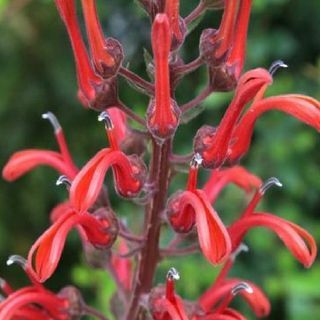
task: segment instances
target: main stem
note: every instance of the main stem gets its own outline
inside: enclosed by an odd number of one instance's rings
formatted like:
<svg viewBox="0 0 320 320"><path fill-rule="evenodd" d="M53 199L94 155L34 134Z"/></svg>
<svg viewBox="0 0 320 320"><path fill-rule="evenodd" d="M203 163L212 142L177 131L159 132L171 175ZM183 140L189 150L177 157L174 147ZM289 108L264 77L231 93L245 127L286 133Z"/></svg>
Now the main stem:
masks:
<svg viewBox="0 0 320 320"><path fill-rule="evenodd" d="M145 314L143 309L140 305L140 298L145 293L149 293L152 287L154 275L160 257L159 248L159 244L161 221L161 214L165 208L169 179L169 157L171 149L171 139L167 140L161 145L154 139L152 140L153 146L150 170L149 182L153 185L156 190L150 202L146 207L145 224L145 230L147 230L146 245L142 250L139 259L135 282L135 286L131 302L126 319L129 320L141 320L145 319Z"/></svg>

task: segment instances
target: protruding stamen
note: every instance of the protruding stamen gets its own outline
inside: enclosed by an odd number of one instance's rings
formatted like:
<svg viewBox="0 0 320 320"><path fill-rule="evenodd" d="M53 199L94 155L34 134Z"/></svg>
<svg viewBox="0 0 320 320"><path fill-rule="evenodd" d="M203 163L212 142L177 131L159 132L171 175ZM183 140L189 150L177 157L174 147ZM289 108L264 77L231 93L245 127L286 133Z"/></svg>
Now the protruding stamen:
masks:
<svg viewBox="0 0 320 320"><path fill-rule="evenodd" d="M252 294L253 292L253 290L251 286L249 286L246 282L242 282L236 285L236 286L232 288L231 293L234 297L235 296L241 292L241 291L245 290L247 293Z"/></svg>
<svg viewBox="0 0 320 320"><path fill-rule="evenodd" d="M272 77L273 75L274 77L275 71L276 73L279 68L288 68L288 65L286 64L281 60L278 60L274 61L271 65L269 69L269 73L270 73Z"/></svg>
<svg viewBox="0 0 320 320"><path fill-rule="evenodd" d="M56 182L56 185L59 186L63 184L67 187L70 187L71 186L71 182L65 175L61 175L61 177L60 175Z"/></svg>
<svg viewBox="0 0 320 320"><path fill-rule="evenodd" d="M261 194L263 194L271 187L275 185L279 187L281 187L283 186L281 182L275 177L272 177L270 178L264 182L262 186L261 186L259 190Z"/></svg>
<svg viewBox="0 0 320 320"><path fill-rule="evenodd" d="M98 121L102 122L102 120L105 124L106 129L109 130L113 129L114 128L113 123L109 114L107 111L104 111L100 113L98 117Z"/></svg>
<svg viewBox="0 0 320 320"><path fill-rule="evenodd" d="M243 243L242 242L232 254L230 258L234 261L237 257L237 256L243 252L247 252L249 251L249 247L245 244Z"/></svg>
<svg viewBox="0 0 320 320"><path fill-rule="evenodd" d="M61 126L58 120L55 115L51 112L47 112L47 113L42 114L42 118L48 120L51 124L54 129L55 132L59 132L57 131L61 130Z"/></svg>
<svg viewBox="0 0 320 320"><path fill-rule="evenodd" d="M17 255L12 255L8 258L7 263L6 261L7 266L11 266L11 265L16 263L17 264L23 268L24 270L27 264L27 260L21 256Z"/></svg>
<svg viewBox="0 0 320 320"><path fill-rule="evenodd" d="M180 279L180 276L177 270L173 267L171 267L168 272L167 275L167 279L172 280L176 280L176 281Z"/></svg>
<svg viewBox="0 0 320 320"><path fill-rule="evenodd" d="M203 158L202 157L199 153L195 153L190 163L190 166L195 168L199 168L199 165L200 167L203 161Z"/></svg>

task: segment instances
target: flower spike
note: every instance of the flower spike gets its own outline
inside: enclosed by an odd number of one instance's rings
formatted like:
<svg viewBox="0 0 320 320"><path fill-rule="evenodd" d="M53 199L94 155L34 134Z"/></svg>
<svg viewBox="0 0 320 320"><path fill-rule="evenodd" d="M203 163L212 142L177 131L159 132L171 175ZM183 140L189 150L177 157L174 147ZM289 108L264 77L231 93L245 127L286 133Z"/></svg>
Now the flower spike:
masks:
<svg viewBox="0 0 320 320"><path fill-rule="evenodd" d="M170 137L175 131L178 125L180 110L175 101L171 99L170 86L169 63L169 57L171 42L171 36L169 23L167 15L163 14L157 14L152 27L152 46L154 55L155 67L155 99L152 100L148 108L147 119L147 124L150 131L154 137L162 140Z"/></svg>
<svg viewBox="0 0 320 320"><path fill-rule="evenodd" d="M92 57L95 67L97 71L102 77L107 78L114 76L117 72L123 59L123 51L121 46L119 42L112 38L105 38L99 21L96 6L95 0L81 0L82 4L86 26Z"/></svg>

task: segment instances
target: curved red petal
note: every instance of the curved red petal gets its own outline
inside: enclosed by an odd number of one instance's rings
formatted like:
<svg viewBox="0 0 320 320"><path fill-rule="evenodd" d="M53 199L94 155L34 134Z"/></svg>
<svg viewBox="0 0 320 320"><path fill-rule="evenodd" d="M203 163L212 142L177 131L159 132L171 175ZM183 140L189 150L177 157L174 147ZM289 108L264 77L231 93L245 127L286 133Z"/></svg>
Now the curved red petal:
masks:
<svg viewBox="0 0 320 320"><path fill-rule="evenodd" d="M52 275L56 268L60 259L66 238L68 233L74 226L77 222L78 216L73 212L68 212L62 216L48 229L40 236L32 246L28 254L28 266L33 272L35 276L39 282L44 282ZM36 265L34 270L33 265Z"/></svg>
<svg viewBox="0 0 320 320"><path fill-rule="evenodd" d="M263 114L264 112L275 109L287 113L308 125L313 127L318 131L320 131L320 102L312 98L301 95L283 95L263 99L253 104L244 115L243 115L234 131L232 139L234 144L230 148L229 158L232 163L240 159L249 149L255 123L259 116Z"/></svg>
<svg viewBox="0 0 320 320"><path fill-rule="evenodd" d="M228 108L210 142L202 153L205 162L208 166L216 168L222 165L226 159L230 141L236 123L239 118L242 111L248 102L252 100L259 90L266 84L272 82L272 78L270 74L267 70L260 68L251 70L244 74L239 81L234 98Z"/></svg>
<svg viewBox="0 0 320 320"><path fill-rule="evenodd" d="M2 174L3 178L9 181L13 181L35 168L35 167L43 165L49 166L57 170L60 174L65 175L69 178L72 179L74 175L73 169L65 163L62 157L59 153L53 151L45 150L30 149L17 152L12 155L3 169Z"/></svg>
<svg viewBox="0 0 320 320"><path fill-rule="evenodd" d="M263 181L257 176L253 174L248 171L243 167L239 166L235 166L230 168L213 170L208 181L204 186L202 190L206 193L208 200L212 203L214 203L222 189L228 184L232 183L235 184L246 191L248 193L260 187Z"/></svg>
<svg viewBox="0 0 320 320"><path fill-rule="evenodd" d="M306 267L310 267L316 258L317 250L316 243L314 239L306 230L291 222L268 213L255 213L237 221L229 227L229 232L233 243L237 243L239 241L238 236L243 234L253 227L265 227L270 229L275 232L284 243L290 251L296 258L299 261Z"/></svg>

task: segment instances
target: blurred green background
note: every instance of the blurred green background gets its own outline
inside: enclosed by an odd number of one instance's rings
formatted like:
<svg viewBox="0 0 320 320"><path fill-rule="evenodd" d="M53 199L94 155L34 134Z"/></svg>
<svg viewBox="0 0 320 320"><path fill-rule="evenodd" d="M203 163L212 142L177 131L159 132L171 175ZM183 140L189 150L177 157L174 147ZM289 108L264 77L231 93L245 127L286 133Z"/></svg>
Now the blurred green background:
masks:
<svg viewBox="0 0 320 320"><path fill-rule="evenodd" d="M66 34L52 0L0 0L0 122L1 126L0 153L1 168L14 151L27 148L56 148L51 128L47 122L41 119L41 114L49 110L55 113L64 127L70 147L77 163L81 165L106 144L103 128L96 122L96 112L84 110L75 98L76 82L72 54ZM264 179L274 175L283 182L284 188L269 190L261 205L261 209L291 220L309 230L319 242L320 238L320 176L319 172L320 148L318 133L293 119L277 112L270 112L259 120L256 127L253 146L242 162L247 168ZM267 67L276 59L283 59L291 68L278 72L268 94L291 93L302 93L320 99L320 2L316 0L254 0L253 12L250 27L246 68ZM231 275L254 281L262 286L272 301L272 313L269 319L312 320L320 319L320 266L318 260L310 270L304 270L274 235L267 231L258 229L250 232L246 239L250 252L240 256ZM18 287L28 282L19 267L6 267L6 259L12 253L26 256L30 246L48 225L48 214L53 206L66 198L66 191L54 185L58 174L47 168L39 168L14 183L0 182L0 275ZM149 22L145 14L132 0L98 1L102 19L107 35L119 39L125 48L126 60L132 69L144 76L143 47L150 51L149 34ZM74 232L69 238L59 267L52 279L48 281L48 287L58 290L66 284L73 283L83 290L88 301L104 311L108 310L107 301L116 288L107 274L102 271L93 271L84 264L78 235ZM177 259L164 260L158 271L157 282L163 281L167 268L173 265L180 271L182 279L177 285L180 295L189 299L197 298L211 283L218 271L196 255ZM181 154L191 152L193 135L203 123L216 125L233 95L227 94L214 94L203 103L207 109L191 123L180 128L177 135L175 150ZM226 222L232 221L245 206L245 193L230 185L222 194L215 207ZM200 24L188 38L182 50L182 57L189 62L197 56L199 36L202 28L218 26L221 12L208 12ZM189 101L205 86L206 78L205 67L185 78L177 90L177 99L179 104ZM142 209L116 197L112 192L112 204L117 214L127 218L133 228L138 229L137 223L142 217ZM120 97L131 107L141 114L146 110L147 100L144 96L135 92L125 81L120 81ZM182 16L186 15L197 4L196 0L182 1ZM181 174L173 182L171 192L183 187L187 175ZM244 311L250 320L255 318L238 298L238 308ZM170 232L165 230L164 243L170 236ZM203 172L201 177L204 182L207 172Z"/></svg>

